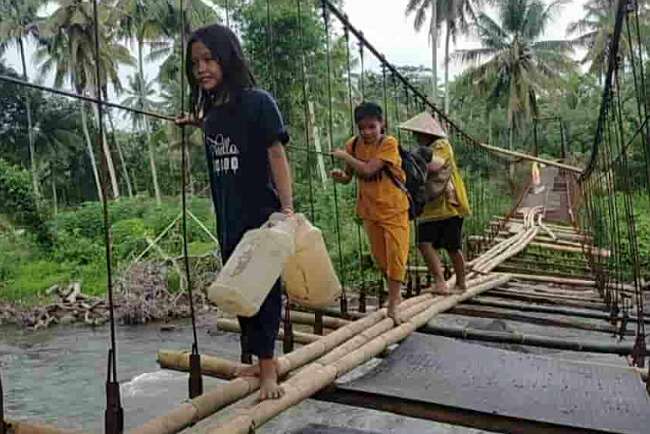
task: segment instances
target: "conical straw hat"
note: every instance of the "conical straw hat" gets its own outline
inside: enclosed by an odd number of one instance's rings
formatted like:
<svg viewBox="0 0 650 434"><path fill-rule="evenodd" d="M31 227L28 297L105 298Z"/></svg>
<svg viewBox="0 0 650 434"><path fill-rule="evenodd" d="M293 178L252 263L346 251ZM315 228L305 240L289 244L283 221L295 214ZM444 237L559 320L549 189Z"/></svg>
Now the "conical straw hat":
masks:
<svg viewBox="0 0 650 434"><path fill-rule="evenodd" d="M428 112L422 112L409 120L401 124L398 128L410 131L427 134L440 137L445 137L447 136L437 120Z"/></svg>

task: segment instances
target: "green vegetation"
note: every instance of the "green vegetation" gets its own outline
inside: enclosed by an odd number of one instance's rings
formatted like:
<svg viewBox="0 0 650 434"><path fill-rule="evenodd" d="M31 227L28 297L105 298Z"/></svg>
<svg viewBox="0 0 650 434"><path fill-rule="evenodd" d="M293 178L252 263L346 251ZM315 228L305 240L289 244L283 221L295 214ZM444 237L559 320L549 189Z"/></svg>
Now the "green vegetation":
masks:
<svg viewBox="0 0 650 434"><path fill-rule="evenodd" d="M30 304L44 296L47 289L56 284L64 285L73 281L80 281L85 294L99 295L104 293L106 286L106 269L102 213L100 203L83 203L78 209L61 212L48 223L54 238L53 245L45 247L29 232L17 232L13 230L0 230L0 249L3 253L0 257L0 299ZM113 261L118 273L130 264L133 259L148 247L147 239L153 240L171 224L171 230L158 244L167 255L178 258L182 253L182 242L179 204L174 200L166 200L158 207L153 199L142 197L110 204ZM189 253L196 256L214 252L217 247L208 234L193 220L188 220ZM215 230L210 201L206 199L194 199L188 208L206 227Z"/></svg>

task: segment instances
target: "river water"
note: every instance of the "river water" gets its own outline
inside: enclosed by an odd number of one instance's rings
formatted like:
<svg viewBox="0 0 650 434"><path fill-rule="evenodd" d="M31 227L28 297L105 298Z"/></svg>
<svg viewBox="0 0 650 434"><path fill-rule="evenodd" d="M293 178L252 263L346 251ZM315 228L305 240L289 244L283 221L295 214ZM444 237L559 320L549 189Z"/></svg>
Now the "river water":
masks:
<svg viewBox="0 0 650 434"><path fill-rule="evenodd" d="M0 328L0 372L4 389L5 412L10 419L25 419L98 433L103 432L103 415L105 407L104 389L109 332L107 327L93 329L82 326L62 326L36 332L7 327ZM175 407L187 397L187 374L159 369L155 357L159 348L189 350L191 342L191 328L188 321L174 323L172 331L162 331L160 324L118 328L118 376L121 386L126 429L132 428ZM294 433L323 432L314 426L323 425L335 428L333 432L354 432L391 434L476 433L485 432L340 405L308 400L264 426L258 433ZM211 318L201 318L198 329L199 347L202 352L236 360L240 357L238 335L215 332ZM217 384L219 380L205 377L205 388Z"/></svg>

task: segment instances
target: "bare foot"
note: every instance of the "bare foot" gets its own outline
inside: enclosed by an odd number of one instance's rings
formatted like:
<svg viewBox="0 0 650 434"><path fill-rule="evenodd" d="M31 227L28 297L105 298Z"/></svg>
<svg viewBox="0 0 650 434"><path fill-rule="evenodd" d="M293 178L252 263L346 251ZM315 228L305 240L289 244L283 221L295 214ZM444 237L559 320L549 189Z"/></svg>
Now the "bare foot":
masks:
<svg viewBox="0 0 650 434"><path fill-rule="evenodd" d="M260 369L259 365L244 365L243 367L239 368L235 371L235 377L259 377L260 373Z"/></svg>
<svg viewBox="0 0 650 434"><path fill-rule="evenodd" d="M467 289L466 283L464 282L457 282L454 288L453 292L457 294L461 294L465 292Z"/></svg>
<svg viewBox="0 0 650 434"><path fill-rule="evenodd" d="M262 401L269 399L280 399L284 394L284 390L281 385L278 384L278 374L275 359L260 359L259 365L260 369L260 381L259 400Z"/></svg>
<svg viewBox="0 0 650 434"><path fill-rule="evenodd" d="M445 281L441 281L443 282L436 283L434 288L432 292L437 294L446 295L451 295L452 293L449 289L447 284Z"/></svg>
<svg viewBox="0 0 650 434"><path fill-rule="evenodd" d="M399 325L403 322L399 316L397 310L402 301L401 295L393 299L394 298L389 298L387 310L387 314L389 318L393 319L395 326Z"/></svg>

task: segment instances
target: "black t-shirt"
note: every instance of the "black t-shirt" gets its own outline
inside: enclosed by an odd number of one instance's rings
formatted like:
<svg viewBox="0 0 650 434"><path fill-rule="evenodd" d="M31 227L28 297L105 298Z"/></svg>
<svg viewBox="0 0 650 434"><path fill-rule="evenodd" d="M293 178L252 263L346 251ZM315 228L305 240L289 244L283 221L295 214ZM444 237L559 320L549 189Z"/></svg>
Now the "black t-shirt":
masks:
<svg viewBox="0 0 650 434"><path fill-rule="evenodd" d="M268 148L278 141L285 145L289 140L276 103L270 94L258 89L251 89L232 96L230 102L209 109L204 122L206 152L213 199L216 208L219 239L224 260L230 255L246 230L258 227L266 221L272 212L280 211L280 202L272 179L268 156Z"/></svg>

